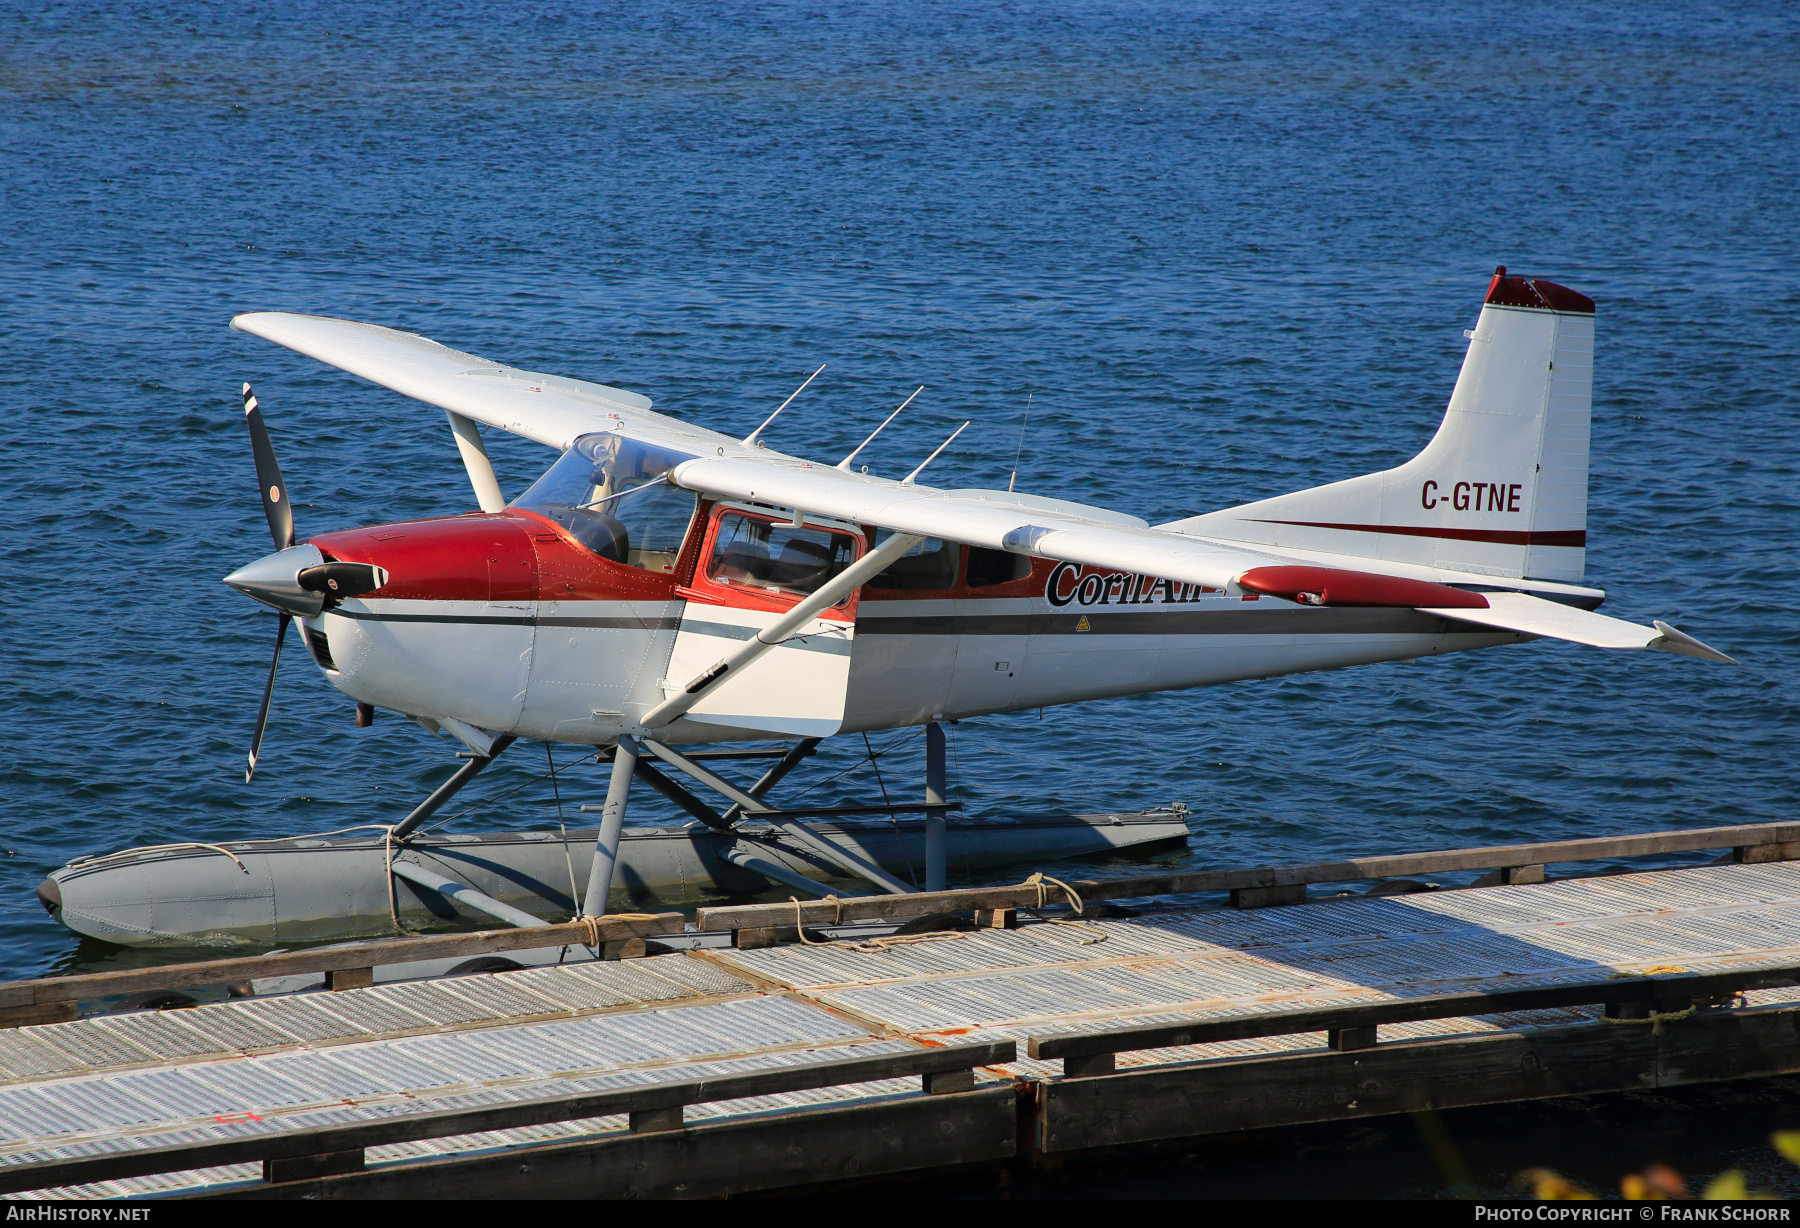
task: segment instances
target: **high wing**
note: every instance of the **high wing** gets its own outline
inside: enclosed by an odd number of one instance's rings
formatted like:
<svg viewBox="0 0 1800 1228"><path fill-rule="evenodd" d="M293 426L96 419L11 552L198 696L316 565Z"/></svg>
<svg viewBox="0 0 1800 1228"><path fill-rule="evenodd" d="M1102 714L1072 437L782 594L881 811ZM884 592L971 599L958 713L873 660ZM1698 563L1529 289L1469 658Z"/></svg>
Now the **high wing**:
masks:
<svg viewBox="0 0 1800 1228"><path fill-rule="evenodd" d="M1020 554L1137 573L1224 589L1247 570L1274 563L1276 558L1152 528L1136 517L1058 500L975 489L943 490L852 473L793 459L766 455L741 458L700 458L676 466L671 476L682 487L715 496L792 507L839 519Z"/></svg>
<svg viewBox="0 0 1800 1228"><path fill-rule="evenodd" d="M522 370L457 351L420 336L376 325L327 317L281 312L254 312L233 317L231 329L250 333L414 398L482 423L564 451L580 436L598 430L622 430L635 437L698 453L735 440L651 411L652 400L636 393L595 383Z"/></svg>
<svg viewBox="0 0 1800 1228"><path fill-rule="evenodd" d="M1663 623L1648 628L1517 592L1478 592L1372 571L1360 557L1349 570L1272 552L1255 551L1168 528L1154 528L1133 516L1060 500L978 489L944 490L856 473L795 458L652 412L650 399L617 388L507 367L395 329L320 316L260 311L236 316L230 325L464 417L562 450L592 431L611 431L691 455L669 473L676 485L708 496L759 502L878 527L1024 555L1196 584L1236 594L1279 597L1304 604L1405 607L1485 626L1605 647L1653 648L1728 662L1730 658Z"/></svg>

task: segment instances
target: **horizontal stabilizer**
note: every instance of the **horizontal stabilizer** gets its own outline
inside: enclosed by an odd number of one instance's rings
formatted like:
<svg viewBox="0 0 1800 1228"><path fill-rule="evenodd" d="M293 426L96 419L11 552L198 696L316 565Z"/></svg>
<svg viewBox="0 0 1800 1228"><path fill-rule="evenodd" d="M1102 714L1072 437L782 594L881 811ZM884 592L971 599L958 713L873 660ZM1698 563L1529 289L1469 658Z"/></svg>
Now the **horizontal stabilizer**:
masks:
<svg viewBox="0 0 1800 1228"><path fill-rule="evenodd" d="M1520 593L1488 592L1488 609L1472 609L1455 607L1423 608L1424 612L1462 621L1602 648L1631 649L1651 648L1735 664L1732 658L1659 621L1652 628Z"/></svg>

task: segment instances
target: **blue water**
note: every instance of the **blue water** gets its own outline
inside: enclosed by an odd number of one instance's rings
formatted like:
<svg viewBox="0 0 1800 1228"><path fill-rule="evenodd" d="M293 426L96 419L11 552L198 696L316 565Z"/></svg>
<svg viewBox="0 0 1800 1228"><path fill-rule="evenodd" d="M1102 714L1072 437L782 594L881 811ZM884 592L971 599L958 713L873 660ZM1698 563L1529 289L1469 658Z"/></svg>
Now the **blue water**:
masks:
<svg viewBox="0 0 1800 1228"><path fill-rule="evenodd" d="M1541 642L1452 658L983 719L954 730L958 793L975 812L1134 808L1181 799L1198 812L1190 865L1228 865L1795 817L1800 651L1795 592L1800 27L1785 6L1578 3L1438 6L1150 4L587 5L343 5L297 1L276 5L10 3L0 35L0 524L5 532L0 809L0 976L105 962L44 916L30 888L69 856L132 844L290 834L393 819L450 769L452 747L393 717L355 731L350 708L290 645L258 780L241 775L274 621L217 580L268 549L236 389L257 385L304 533L468 509L473 501L440 413L224 328L238 310L293 309L389 323L498 360L639 389L665 411L745 432L822 361L829 369L772 430L777 448L835 460L920 382L928 390L866 456L878 472L902 473L966 417L976 423L933 467L940 484L1005 484L1030 400L1019 488L1168 519L1388 466L1414 453L1436 426L1493 265L1562 281L1599 301L1588 573L1619 617L1668 619L1741 658L1741 668ZM541 746L521 746L492 773L468 830L555 822ZM490 435L504 489L514 494L553 458L537 445ZM919 741L883 761L888 788L919 789ZM798 779L809 785L855 764L859 738ZM867 770L815 788L813 796L870 797ZM563 780L565 805L598 799L593 769Z"/></svg>

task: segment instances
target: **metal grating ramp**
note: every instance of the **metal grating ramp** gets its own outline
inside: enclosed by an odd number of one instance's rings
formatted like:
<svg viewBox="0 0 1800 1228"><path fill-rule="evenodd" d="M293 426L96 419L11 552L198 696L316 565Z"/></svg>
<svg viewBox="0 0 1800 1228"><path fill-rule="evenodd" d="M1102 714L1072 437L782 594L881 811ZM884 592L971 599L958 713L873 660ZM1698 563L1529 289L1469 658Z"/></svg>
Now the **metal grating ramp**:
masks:
<svg viewBox="0 0 1800 1228"><path fill-rule="evenodd" d="M1595 980L1615 972L1676 965L1692 971L1787 963L1800 956L1800 862L1722 866L1393 897L1353 898L1250 911L1212 910L1096 921L1107 941L1083 946L1081 930L1044 924L868 953L842 944L709 952L709 956L878 1027L928 1040L951 1036L987 1040L1397 998L1475 988L1503 976L1509 986ZM1576 1022L1596 1012L1543 1011L1398 1025L1387 1036L1436 1036ZM1119 1056L1125 1066L1277 1052L1322 1045L1322 1037L1285 1036ZM1060 1073L1060 1064L1019 1061L1013 1070L1035 1075Z"/></svg>
<svg viewBox="0 0 1800 1228"><path fill-rule="evenodd" d="M107 1152L731 1072L962 1040L990 1040L1400 998L1491 985L1554 984L1667 965L1694 971L1791 964L1800 953L1800 863L1712 867L1398 897L1355 898L1252 911L1189 911L1096 921L1104 942L1084 928L1042 924L870 951L849 943L696 952L223 1003L0 1032L0 1164ZM371 1167L503 1151L623 1129L616 1117L372 1148ZM693 1119L800 1112L814 1106L920 1094L914 1079L695 1107ZM30 1197L145 1197L259 1181L260 1171L244 1166L107 1182ZM1294 1035L1118 1055L1121 1068L1265 1056L1322 1046L1322 1035ZM1390 1040L1567 1025L1594 1017L1588 1008L1417 1022L1383 1029ZM1057 1076L1061 1064L1023 1059L987 1077ZM1749 994L1752 1007L1800 1002L1798 988Z"/></svg>

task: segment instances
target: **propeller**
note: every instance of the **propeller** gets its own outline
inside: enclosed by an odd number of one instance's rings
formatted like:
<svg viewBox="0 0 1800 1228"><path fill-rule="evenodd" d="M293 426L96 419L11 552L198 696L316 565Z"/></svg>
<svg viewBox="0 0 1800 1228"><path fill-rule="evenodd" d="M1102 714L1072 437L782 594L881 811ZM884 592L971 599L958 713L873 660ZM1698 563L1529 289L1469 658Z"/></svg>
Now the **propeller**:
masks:
<svg viewBox="0 0 1800 1228"><path fill-rule="evenodd" d="M295 525L287 490L251 384L245 383L243 387L244 414L250 435L261 498L272 538L277 550L295 545ZM245 778L247 784L252 780L265 733L280 656L293 615L285 611L278 611L278 625L274 651L254 729Z"/></svg>
<svg viewBox="0 0 1800 1228"><path fill-rule="evenodd" d="M293 546L296 540L294 521L283 477L251 386L247 382L243 386L244 411L251 438L255 466L265 513L274 543L278 550Z"/></svg>
<svg viewBox="0 0 1800 1228"><path fill-rule="evenodd" d="M293 616L285 612L278 612L278 627L274 650L255 726L249 754L245 780L247 784L252 781L265 732L280 655L290 624L293 620Z"/></svg>

